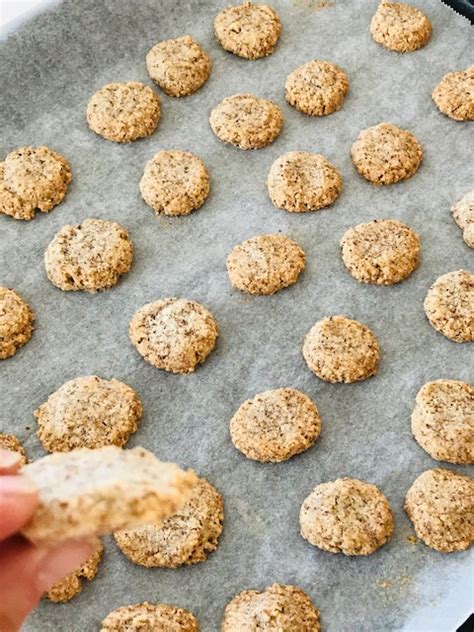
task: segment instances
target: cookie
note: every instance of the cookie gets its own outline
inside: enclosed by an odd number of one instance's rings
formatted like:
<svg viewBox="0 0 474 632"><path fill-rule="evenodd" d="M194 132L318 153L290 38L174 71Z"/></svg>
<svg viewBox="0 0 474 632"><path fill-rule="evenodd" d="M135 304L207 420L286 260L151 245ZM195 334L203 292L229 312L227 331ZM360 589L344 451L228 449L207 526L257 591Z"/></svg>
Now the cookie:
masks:
<svg viewBox="0 0 474 632"><path fill-rule="evenodd" d="M310 116L325 116L339 110L349 89L349 82L346 73L337 65L328 61L312 60L298 67L289 74L285 83L285 96L288 103L299 111Z"/></svg>
<svg viewBox="0 0 474 632"><path fill-rule="evenodd" d="M401 53L410 52L417 50L425 46L430 39L432 32L431 22L423 12L407 4L382 0L377 9L371 21L370 30L374 41L390 50Z"/></svg>
<svg viewBox="0 0 474 632"><path fill-rule="evenodd" d="M210 553L218 547L218 540L223 528L224 510L222 497L214 487L204 479L199 479L187 503L174 515L168 518L159 526L149 524L133 529L117 532L113 535L118 546L128 559L137 564L147 567L175 568L182 565L189 565L205 561Z"/></svg>
<svg viewBox="0 0 474 632"><path fill-rule="evenodd" d="M32 518L22 530L23 535L35 543L54 543L104 534L150 522L158 523L179 510L188 499L198 479L192 471L183 471L176 464L160 462L153 454L142 448L126 450L112 446L92 450L86 449L76 449L67 453L54 453L25 466L21 471L38 488L39 504Z"/></svg>
<svg viewBox="0 0 474 632"><path fill-rule="evenodd" d="M129 336L132 343L147 362L156 367L174 373L188 373L193 372L198 364L202 363L215 347L219 331L218 326L211 313L196 301L185 299L167 298L144 305L134 314L129 327Z"/></svg>
<svg viewBox="0 0 474 632"><path fill-rule="evenodd" d="M456 223L463 231L464 240L469 247L474 248L474 190L467 193L451 207L453 217Z"/></svg>
<svg viewBox="0 0 474 632"><path fill-rule="evenodd" d="M428 546L438 551L446 553L467 550L474 541L474 479L466 475L459 474L445 468L437 468L423 472L414 482L407 493L405 501L405 510L412 522L417 536Z"/></svg>
<svg viewBox="0 0 474 632"><path fill-rule="evenodd" d="M474 120L474 65L472 65L465 70L450 72L444 76L440 82L435 88L432 94L432 98L440 111L449 117L457 121L470 121Z"/></svg>
<svg viewBox="0 0 474 632"><path fill-rule="evenodd" d="M194 93L206 82L210 74L212 64L210 58L200 45L189 34L173 39L161 41L151 48L146 57L146 64L149 75L167 95L174 97L186 96Z"/></svg>
<svg viewBox="0 0 474 632"><path fill-rule="evenodd" d="M234 287L250 294L259 295L269 295L295 283L305 266L305 254L298 244L286 236L268 234L270 235L260 235L249 239L234 247L227 257L227 269L230 280Z"/></svg>
<svg viewBox="0 0 474 632"><path fill-rule="evenodd" d="M300 511L300 523L301 535L313 545L323 550L352 556L372 554L390 540L393 530L393 518L390 506L386 498L376 486L356 479L341 478L336 480L318 485L304 501Z"/></svg>
<svg viewBox="0 0 474 632"><path fill-rule="evenodd" d="M474 223L471 223L464 229L463 234L463 238L465 242L469 247L474 248Z"/></svg>
<svg viewBox="0 0 474 632"><path fill-rule="evenodd" d="M208 172L202 160L190 152L175 150L161 150L147 163L140 185L140 190L144 200L157 214L162 213L170 216L187 215L203 205L210 191L210 181Z"/></svg>
<svg viewBox="0 0 474 632"><path fill-rule="evenodd" d="M0 360L6 359L12 356L24 345L29 341L33 333L35 316L29 305L25 302L23 298L13 290L5 287L0 287Z"/></svg>
<svg viewBox="0 0 474 632"><path fill-rule="evenodd" d="M149 136L156 130L161 114L160 99L151 88L139 82L132 81L123 83L118 82L107 84L92 96L87 107L87 119L90 129L107 140L121 143L125 143Z"/></svg>
<svg viewBox="0 0 474 632"><path fill-rule="evenodd" d="M268 193L273 204L278 208L291 212L302 212L318 210L332 204L339 196L343 187L342 177L336 167L320 154L298 151L293 151L280 156L273 164L268 175L267 181Z"/></svg>
<svg viewBox="0 0 474 632"><path fill-rule="evenodd" d="M92 581L96 575L103 555L104 548L101 542L100 548L89 557L80 567L52 586L44 596L49 600L56 603L64 603L69 601L83 590L83 580Z"/></svg>
<svg viewBox="0 0 474 632"><path fill-rule="evenodd" d="M406 225L396 220L374 220L367 223L363 223L347 230L340 241L343 262L353 277L361 282L382 285L390 285L398 283L409 277L419 264L420 241L418 234Z"/></svg>
<svg viewBox="0 0 474 632"><path fill-rule="evenodd" d="M267 56L273 53L281 33L281 23L278 14L271 6L264 4L254 4L250 2L244 2L243 4L226 8L217 15L214 22L214 27L216 38L224 49L240 57L253 60Z"/></svg>
<svg viewBox="0 0 474 632"><path fill-rule="evenodd" d="M152 604L145 602L143 603L120 607L110 612L102 622L100 632L199 632L199 626L197 621L193 614L185 609L164 604Z"/></svg>
<svg viewBox="0 0 474 632"><path fill-rule="evenodd" d="M262 462L279 462L284 461L312 446L319 436L321 429L321 420L318 409L308 396L298 390L291 388L280 388L259 393L252 399L245 401L239 408L230 421L230 434L234 446L250 459Z"/></svg>
<svg viewBox="0 0 474 632"><path fill-rule="evenodd" d="M18 453L21 458L19 462L20 466L26 465L27 459L25 451L17 437L11 434L0 433L0 450L12 451Z"/></svg>
<svg viewBox="0 0 474 632"><path fill-rule="evenodd" d="M115 379L107 380L94 376L85 376L68 381L49 397L34 413L38 424L38 435L45 450L52 452L66 452L76 448L88 448L92 449L112 445L123 447L137 428L142 415L142 405L137 393L129 386Z"/></svg>
<svg viewBox="0 0 474 632"><path fill-rule="evenodd" d="M133 246L127 230L119 224L111 221L95 219L87 219L80 224L74 226L66 225L58 231L46 250L44 258L46 272L49 279L55 286L64 291L84 291L93 292L109 289L118 283L120 277L128 272L131 266L133 258Z"/></svg>
<svg viewBox="0 0 474 632"><path fill-rule="evenodd" d="M431 325L438 331L455 342L474 342L474 275L464 270L458 270L441 275L429 289L423 305L425 313Z"/></svg>
<svg viewBox="0 0 474 632"><path fill-rule="evenodd" d="M317 632L321 631L319 612L314 606L308 595L298 587L290 585L273 584L261 592L256 590L249 590L243 591L234 597L226 607L220 632L257 632Z"/></svg>
<svg viewBox="0 0 474 632"><path fill-rule="evenodd" d="M62 155L44 146L36 147L25 146L15 150L7 155L4 162L0 163L0 212L19 220L29 220L33 218L36 210L48 212L62 201L65 196L72 177L71 171L68 163Z"/></svg>
<svg viewBox="0 0 474 632"><path fill-rule="evenodd" d="M423 148L419 142L413 134L394 125L387 123L381 123L375 126L361 131L357 139L352 146L351 155L353 162L359 174L376 186L392 184L412 177L420 166L423 156Z"/></svg>
<svg viewBox="0 0 474 632"><path fill-rule="evenodd" d="M441 380L427 382L419 391L416 397L416 405L412 413L411 420L412 433L421 447L436 460L460 464L474 464L474 387L466 382L455 380Z"/></svg>
<svg viewBox="0 0 474 632"><path fill-rule="evenodd" d="M226 98L222 101L212 110L209 121L213 131L220 140L245 150L262 148L267 146L273 142L281 132L283 124L283 115L281 109L275 104L269 100L252 95L253 94L236 94Z"/></svg>
<svg viewBox="0 0 474 632"><path fill-rule="evenodd" d="M373 333L366 325L341 315L324 318L316 323L305 337L303 348L303 356L309 368L322 380L333 383L338 382L349 383L366 379L377 373L379 360L379 348L377 340Z"/></svg>

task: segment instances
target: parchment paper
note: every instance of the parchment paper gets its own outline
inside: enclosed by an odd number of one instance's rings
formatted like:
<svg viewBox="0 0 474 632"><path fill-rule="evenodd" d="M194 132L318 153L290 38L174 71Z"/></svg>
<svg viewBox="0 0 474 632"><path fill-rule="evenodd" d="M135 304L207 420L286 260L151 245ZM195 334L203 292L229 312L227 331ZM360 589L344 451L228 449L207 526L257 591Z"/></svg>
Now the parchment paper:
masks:
<svg viewBox="0 0 474 632"><path fill-rule="evenodd" d="M469 23L440 2L416 0L433 22L433 39L425 49L401 57L374 44L368 27L377 2L336 0L335 5L317 11L284 1L271 0L282 17L283 35L274 56L252 63L222 51L213 36L213 17L228 1L67 0L21 28L1 43L1 156L22 144L45 144L67 156L75 178L62 205L26 224L0 216L1 284L17 289L35 309L38 324L32 340L13 358L1 363L0 430L17 433L32 460L43 454L35 432L34 409L67 380L87 373L124 380L140 393L145 413L141 427L128 446L142 445L207 477L225 496L226 520L218 550L204 564L172 570L146 569L130 564L109 539L98 577L67 605L42 604L25 625L25 631L81 631L98 629L100 620L114 607L144 601L174 603L194 611L204 631L218 631L225 604L241 589L262 588L274 582L297 584L308 592L320 610L327 632L453 630L468 614L473 585L471 553L443 555L406 539L414 532L402 509L405 492L421 471L438 465L411 439L410 420L415 394L426 380L442 378L472 379L472 346L450 342L428 324L421 305L429 285L441 274L461 268L473 270L472 256L450 214L450 205L474 186L472 149L474 145L473 124L455 122L440 114L430 99L431 90L445 73L472 64L473 36ZM96 136L86 127L85 108L90 95L108 81L140 80L151 85L144 63L145 53L158 40L190 33L210 52L214 65L210 81L195 95L177 100L161 94L163 115L157 132L151 138L121 147ZM396 529L392 542L368 558L348 558L319 551L299 536L298 513L302 501L316 484L342 476L357 477L377 484L389 498L395 513ZM299 387L315 400L323 418L323 433L315 447L283 464L267 465L246 460L231 444L227 423L239 404L259 391L282 386ZM58 228L89 217L116 219L130 230L136 252L132 270L115 289L95 295L61 292L47 280L41 257ZM165 296L191 297L211 309L222 329L217 350L194 375L169 375L146 364L129 343L126 329L133 312L144 303ZM358 284L344 268L337 243L348 226L376 218L399 218L421 235L422 266L403 284L386 288ZM356 385L331 385L319 381L307 368L300 353L304 336L317 319L340 312L368 324L379 338L382 356L379 375ZM307 269L295 286L272 297L250 298L230 288L225 267L225 256L234 245L255 234L280 231L297 240L307 253ZM192 150L206 162L212 178L212 193L203 208L187 218L157 219L141 199L138 184L146 162L161 148ZM346 188L333 208L295 216L273 208L266 194L265 178L274 159L288 150L320 151L342 171ZM404 183L376 189L357 175L348 152L359 130L386 120L413 131L425 147L425 159L417 175ZM268 149L244 152L218 142L208 126L209 111L223 97L245 90L274 100L282 107L286 121L282 135ZM311 58L334 60L348 72L351 88L341 112L319 119L303 116L284 102L283 85L288 72Z"/></svg>

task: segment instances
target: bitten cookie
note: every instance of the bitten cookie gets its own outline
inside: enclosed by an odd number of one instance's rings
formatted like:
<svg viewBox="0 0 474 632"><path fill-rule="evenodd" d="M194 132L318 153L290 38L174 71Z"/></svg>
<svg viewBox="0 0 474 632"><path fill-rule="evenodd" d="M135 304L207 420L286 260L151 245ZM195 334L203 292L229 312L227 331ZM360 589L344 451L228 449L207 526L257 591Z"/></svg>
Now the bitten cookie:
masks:
<svg viewBox="0 0 474 632"><path fill-rule="evenodd" d="M166 298L145 305L134 314L129 327L129 336L132 343L145 360L155 367L175 373L189 373L194 371L197 365L203 362L215 347L219 331L218 326L211 313L199 303L188 299Z"/></svg>
<svg viewBox="0 0 474 632"><path fill-rule="evenodd" d="M314 606L308 595L298 587L290 585L274 584L262 591L250 590L243 591L234 597L226 607L220 632L277 632L317 632L321 630L319 612Z"/></svg>
<svg viewBox="0 0 474 632"><path fill-rule="evenodd" d="M425 471L416 479L408 491L405 500L405 510L412 522L417 536L428 546L438 551L446 553L468 549L474 541L474 479L466 475L459 474L445 468L438 468Z"/></svg>
<svg viewBox="0 0 474 632"><path fill-rule="evenodd" d="M463 236L464 240L469 247L474 248L474 190L464 195L464 196L453 205L451 209L453 217L456 223L463 231Z"/></svg>
<svg viewBox="0 0 474 632"><path fill-rule="evenodd" d="M427 382L419 391L416 397L416 405L412 413L411 421L412 432L418 444L437 460L460 464L474 464L474 387L466 382L455 380L441 380Z"/></svg>
<svg viewBox="0 0 474 632"><path fill-rule="evenodd" d="M438 331L455 342L474 342L474 275L464 269L444 274L438 278L430 288L424 301L424 311L431 325Z"/></svg>
<svg viewBox="0 0 474 632"><path fill-rule="evenodd" d="M379 346L376 338L370 329L365 325L357 321L340 315L324 318L316 323L305 337L303 348L303 356L309 368L321 379L328 382L343 382L348 383L366 379L377 372L379 360Z"/></svg>
<svg viewBox="0 0 474 632"><path fill-rule="evenodd" d="M301 535L313 545L326 551L348 555L370 555L390 540L393 530L393 516L388 501L376 486L356 479L342 478L318 485L305 500L300 510L300 521Z"/></svg>
<svg viewBox="0 0 474 632"><path fill-rule="evenodd" d="M260 393L253 398L244 402L239 408L230 421L230 434L234 446L250 459L262 462L277 462L284 461L312 446L319 436L321 429L321 420L318 409L308 396L298 390L290 388L281 388Z"/></svg>
<svg viewBox="0 0 474 632"><path fill-rule="evenodd" d="M432 32L431 22L423 12L407 4L382 0L377 9L371 21L370 29L373 39L379 44L390 50L402 53L415 51L425 46L430 39Z"/></svg>
<svg viewBox="0 0 474 632"><path fill-rule="evenodd" d="M161 150L146 165L143 177L140 182L140 190L144 200L157 214L162 213L170 216L187 215L203 205L210 191L210 181L208 172L202 160L190 152L175 150Z"/></svg>
<svg viewBox="0 0 474 632"><path fill-rule="evenodd" d="M349 89L349 82L346 73L337 65L328 61L312 60L300 66L290 73L285 84L285 95L287 102L302 113L312 116L325 116L339 110Z"/></svg>
<svg viewBox="0 0 474 632"><path fill-rule="evenodd" d="M343 262L353 277L361 282L382 285L391 285L400 282L409 277L419 264L420 241L418 234L406 225L396 220L374 220L368 223L360 224L346 231L340 241Z"/></svg>
<svg viewBox="0 0 474 632"><path fill-rule="evenodd" d="M120 607L110 612L102 622L100 632L199 632L199 626L197 620L191 612L181 608L164 604L152 604L145 602L143 603Z"/></svg>
<svg viewBox="0 0 474 632"><path fill-rule="evenodd" d="M80 224L74 226L66 225L58 231L46 250L44 258L46 271L49 280L58 288L65 291L83 291L94 292L109 289L118 283L120 277L129 271L133 260L133 246L128 233L126 229L116 222L96 219L87 219Z"/></svg>
<svg viewBox="0 0 474 632"><path fill-rule="evenodd" d="M392 184L412 177L420 166L423 156L423 148L419 142L413 134L394 125L387 123L381 123L360 132L351 149L351 156L358 173L376 186Z"/></svg>
<svg viewBox="0 0 474 632"><path fill-rule="evenodd" d="M227 269L230 280L233 286L247 293L257 295L269 295L295 283L305 266L305 254L298 244L284 235L260 235L249 239L234 247L227 257Z"/></svg>
<svg viewBox="0 0 474 632"><path fill-rule="evenodd" d="M87 559L80 567L52 586L45 595L46 598L55 603L64 603L69 601L81 592L83 588L83 580L92 581L96 575L103 555L104 548L101 542L100 548Z"/></svg>
<svg viewBox="0 0 474 632"><path fill-rule="evenodd" d="M264 4L253 4L249 1L239 5L226 8L217 15L214 22L215 35L222 47L226 50L240 57L253 60L272 54L279 38L281 31L281 23L278 15L272 7Z"/></svg>
<svg viewBox="0 0 474 632"><path fill-rule="evenodd" d="M15 150L7 155L4 162L0 162L0 212L19 220L29 220L33 218L36 210L48 212L62 201L66 194L68 186L72 178L71 170L68 163L64 157L44 146L36 147L25 146Z"/></svg>
<svg viewBox="0 0 474 632"><path fill-rule="evenodd" d="M205 561L210 553L218 547L218 540L223 528L224 510L222 495L205 479L199 479L187 503L174 515L168 518L159 526L148 524L134 529L116 532L114 536L118 546L128 559L137 564L148 567L159 567L174 568L184 564L188 565Z"/></svg>
<svg viewBox="0 0 474 632"><path fill-rule="evenodd" d="M0 450L3 450L15 452L20 455L20 459L19 463L21 467L27 464L27 459L25 451L17 437L11 434L0 433Z"/></svg>
<svg viewBox="0 0 474 632"><path fill-rule="evenodd" d="M268 193L273 204L278 208L291 212L300 212L313 211L329 206L339 197L343 186L341 174L332 163L320 154L297 151L293 151L280 156L273 164L268 175L267 181Z"/></svg>
<svg viewBox="0 0 474 632"><path fill-rule="evenodd" d="M452 72L445 75L432 93L432 97L436 105L441 112L451 118L457 121L470 121L474 120L474 65L472 65L465 70Z"/></svg>
<svg viewBox="0 0 474 632"><path fill-rule="evenodd" d="M24 345L29 341L33 333L35 316L29 305L25 302L23 298L13 290L5 287L0 287L0 360L6 359L12 356Z"/></svg>
<svg viewBox="0 0 474 632"><path fill-rule="evenodd" d="M280 134L283 124L283 115L281 109L275 104L269 100L257 97L251 94L237 94L226 98L217 105L212 111L209 119L211 128L218 138L224 142L231 144L241 149L256 149L265 147L272 143Z"/></svg>
<svg viewBox="0 0 474 632"><path fill-rule="evenodd" d="M132 81L124 83L111 83L104 86L90 98L87 108L87 121L92 131L108 140L121 143L125 143L149 136L154 132L158 124L161 112L160 107L160 99L151 88L139 82Z"/></svg>

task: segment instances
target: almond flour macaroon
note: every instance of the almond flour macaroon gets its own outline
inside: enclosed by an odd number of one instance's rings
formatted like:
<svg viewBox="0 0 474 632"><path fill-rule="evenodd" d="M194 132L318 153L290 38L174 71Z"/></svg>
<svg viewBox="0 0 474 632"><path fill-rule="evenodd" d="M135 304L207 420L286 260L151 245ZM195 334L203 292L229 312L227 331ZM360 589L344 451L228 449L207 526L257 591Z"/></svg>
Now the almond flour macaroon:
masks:
<svg viewBox="0 0 474 632"><path fill-rule="evenodd" d="M312 60L300 66L290 73L285 84L285 96L288 103L304 114L311 116L325 116L339 110L349 89L349 82L346 73L337 65L328 61Z"/></svg>
<svg viewBox="0 0 474 632"><path fill-rule="evenodd" d="M13 290L5 287L0 287L0 360L6 359L16 354L17 351L29 341L33 333L35 317L33 311L23 298Z"/></svg>
<svg viewBox="0 0 474 632"><path fill-rule="evenodd" d="M382 0L379 5L371 21L370 29L373 39L379 44L390 50L401 53L412 52L425 46L430 39L432 32L431 22L424 13L408 4Z"/></svg>
<svg viewBox="0 0 474 632"><path fill-rule="evenodd" d="M431 325L438 331L455 342L474 342L474 275L467 271L459 270L444 274L437 279L429 289L423 304L425 313Z"/></svg>
<svg viewBox="0 0 474 632"><path fill-rule="evenodd" d="M465 242L469 247L474 248L474 190L467 193L452 206L451 211L455 222L463 231L463 237Z"/></svg>
<svg viewBox="0 0 474 632"><path fill-rule="evenodd" d="M182 608L165 604L152 604L145 602L143 603L120 607L110 612L102 622L100 632L199 632L199 626L197 621L192 613Z"/></svg>
<svg viewBox="0 0 474 632"><path fill-rule="evenodd" d="M441 112L452 119L458 121L474 121L474 65L472 65L465 70L451 72L445 75L440 82L435 88L432 94L433 101Z"/></svg>
<svg viewBox="0 0 474 632"><path fill-rule="evenodd" d="M49 600L55 603L66 603L83 591L83 580L92 581L97 574L103 555L104 548L102 543L100 543L98 550L93 553L80 567L52 586L44 596Z"/></svg>

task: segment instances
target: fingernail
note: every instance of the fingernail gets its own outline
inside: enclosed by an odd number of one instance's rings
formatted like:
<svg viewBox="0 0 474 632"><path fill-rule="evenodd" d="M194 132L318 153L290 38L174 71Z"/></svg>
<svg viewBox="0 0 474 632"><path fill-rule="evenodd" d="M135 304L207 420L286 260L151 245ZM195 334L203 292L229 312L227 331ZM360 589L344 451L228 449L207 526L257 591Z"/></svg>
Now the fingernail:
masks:
<svg viewBox="0 0 474 632"><path fill-rule="evenodd" d="M34 495L37 491L37 490L33 483L26 477L19 475L13 475L11 476L0 476L0 494L13 496L20 495Z"/></svg>
<svg viewBox="0 0 474 632"><path fill-rule="evenodd" d="M36 580L38 588L43 592L47 590L57 582L76 570L97 550L97 546L92 542L69 542L62 545L55 549L48 551L40 562L37 572L37 576Z"/></svg>
<svg viewBox="0 0 474 632"><path fill-rule="evenodd" d="M18 464L21 458L20 454L14 451L8 450L0 450L0 468L3 468L7 469L12 467Z"/></svg>

